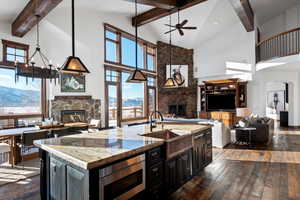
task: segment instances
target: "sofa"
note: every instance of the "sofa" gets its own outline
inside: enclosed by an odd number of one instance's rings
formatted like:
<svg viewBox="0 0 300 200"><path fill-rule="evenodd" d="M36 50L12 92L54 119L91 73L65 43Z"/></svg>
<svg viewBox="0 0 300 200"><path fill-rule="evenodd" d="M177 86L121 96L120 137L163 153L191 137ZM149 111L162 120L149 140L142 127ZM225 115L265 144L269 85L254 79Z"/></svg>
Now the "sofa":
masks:
<svg viewBox="0 0 300 200"><path fill-rule="evenodd" d="M191 123L207 125L206 124L212 125L212 146L215 147L219 148L223 148L230 143L231 143L230 133L230 129L221 122L217 121L218 120L199 119L193 119L175 118L164 118L165 121L168 121L180 123Z"/></svg>
<svg viewBox="0 0 300 200"><path fill-rule="evenodd" d="M269 118L258 118L256 119L250 119L248 122L247 127L252 127L256 128L256 130L251 132L251 142L255 144L266 144L271 143L274 132L274 120ZM248 142L249 138L249 135L244 133L244 132L245 131L237 129L239 130L236 130L236 141L239 142Z"/></svg>

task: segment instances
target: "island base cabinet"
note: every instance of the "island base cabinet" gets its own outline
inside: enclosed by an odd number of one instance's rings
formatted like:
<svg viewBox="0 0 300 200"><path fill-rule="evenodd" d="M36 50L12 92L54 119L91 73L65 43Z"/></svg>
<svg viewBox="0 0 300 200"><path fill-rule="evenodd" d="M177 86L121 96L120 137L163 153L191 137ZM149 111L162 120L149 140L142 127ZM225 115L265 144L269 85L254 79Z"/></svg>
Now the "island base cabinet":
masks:
<svg viewBox="0 0 300 200"><path fill-rule="evenodd" d="M191 154L191 150L189 150L176 157L166 161L165 172L165 185L167 193L167 195L172 193L175 191L189 180L191 179L192 175L191 167L192 165Z"/></svg>
<svg viewBox="0 0 300 200"><path fill-rule="evenodd" d="M89 192L87 178L86 174L76 169L69 166L66 167L67 171L66 176L67 184L66 190L67 192L67 200L84 200L89 198L88 195L88 190Z"/></svg>
<svg viewBox="0 0 300 200"><path fill-rule="evenodd" d="M192 153L193 165L193 175L198 175L202 169L208 165L212 162L212 138L211 129L209 129L209 130L195 134L193 141L193 149Z"/></svg>
<svg viewBox="0 0 300 200"><path fill-rule="evenodd" d="M55 157L50 156L46 152L41 152L41 197L42 200L87 200L92 198L89 194L89 173L78 169L69 165L64 161Z"/></svg>
<svg viewBox="0 0 300 200"><path fill-rule="evenodd" d="M65 178L65 169L66 165L62 162L56 159L51 157L50 160L50 183L49 187L50 191L50 199L53 200L65 200L66 198L66 194L65 189L66 191Z"/></svg>

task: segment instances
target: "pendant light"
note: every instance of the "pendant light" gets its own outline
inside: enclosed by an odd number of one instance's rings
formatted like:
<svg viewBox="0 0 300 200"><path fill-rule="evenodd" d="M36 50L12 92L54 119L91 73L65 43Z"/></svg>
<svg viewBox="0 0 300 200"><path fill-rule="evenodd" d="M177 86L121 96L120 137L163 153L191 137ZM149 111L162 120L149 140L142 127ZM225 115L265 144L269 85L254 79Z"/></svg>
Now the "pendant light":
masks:
<svg viewBox="0 0 300 200"><path fill-rule="evenodd" d="M80 58L75 56L75 15L74 0L72 0L72 56L69 56L66 61L62 67L62 71L65 72L70 73L81 74L86 73L90 73L86 66L83 63Z"/></svg>
<svg viewBox="0 0 300 200"><path fill-rule="evenodd" d="M56 79L60 78L59 77L59 71L58 73L59 68L54 67L50 59L49 60L42 51L40 44L40 33L39 24L41 17L40 15L36 13L35 15L37 23L36 28L36 46L35 50L31 56L26 61L24 66L24 64L20 64L16 59L14 63L15 67L15 82L19 81L19 76L26 77L26 84L28 84L28 78L32 78L33 82L35 78L44 79L49 79L52 83L53 78L56 84ZM35 60L41 61L41 66L38 66ZM35 12L37 12L37 0L35 3Z"/></svg>
<svg viewBox="0 0 300 200"><path fill-rule="evenodd" d="M142 82L147 81L147 77L145 75L142 71L138 69L138 35L137 18L137 0L135 0L135 66L136 68L131 74L128 78L126 82L133 83L138 83Z"/></svg>
<svg viewBox="0 0 300 200"><path fill-rule="evenodd" d="M169 40L169 54L170 72L169 77L166 81L164 87L165 88L172 88L176 87L176 85L174 79L172 77L171 66L172 68L172 36L171 25L172 27L171 19L171 15L170 13L169 23L170 21Z"/></svg>

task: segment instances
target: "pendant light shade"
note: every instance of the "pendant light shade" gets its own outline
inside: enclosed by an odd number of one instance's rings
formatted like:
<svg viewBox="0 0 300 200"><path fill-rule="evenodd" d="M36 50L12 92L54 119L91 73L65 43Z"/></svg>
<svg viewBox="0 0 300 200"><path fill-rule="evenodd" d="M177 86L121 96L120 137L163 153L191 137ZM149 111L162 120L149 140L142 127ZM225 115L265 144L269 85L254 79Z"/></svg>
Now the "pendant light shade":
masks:
<svg viewBox="0 0 300 200"><path fill-rule="evenodd" d="M167 88L174 88L176 86L175 82L173 78L168 78L165 83L164 87Z"/></svg>
<svg viewBox="0 0 300 200"><path fill-rule="evenodd" d="M127 82L132 83L139 83L143 81L147 81L147 77L139 70L137 69L132 73L130 73L132 74L128 77Z"/></svg>
<svg viewBox="0 0 300 200"><path fill-rule="evenodd" d="M90 73L86 66L83 63L80 58L75 56L75 11L74 0L72 0L72 56L69 56L66 61L62 67L62 71L68 73L74 73L79 74L86 73Z"/></svg>
<svg viewBox="0 0 300 200"><path fill-rule="evenodd" d="M71 72L76 73L90 73L86 66L83 63L80 59L79 57L69 56L66 61L62 68L62 70L68 72L73 73Z"/></svg>
<svg viewBox="0 0 300 200"><path fill-rule="evenodd" d="M175 88L176 86L175 81L172 77L171 66L172 68L172 39L171 41L172 36L171 25L172 27L171 19L171 15L170 13L170 17L169 19L170 23L169 38L169 52L170 72L169 77L166 81L164 85L164 88Z"/></svg>
<svg viewBox="0 0 300 200"><path fill-rule="evenodd" d="M138 35L137 18L137 0L135 0L135 61L136 67L135 69L129 77L126 82L133 83L138 83L147 81L147 77L145 75L142 71L138 69Z"/></svg>

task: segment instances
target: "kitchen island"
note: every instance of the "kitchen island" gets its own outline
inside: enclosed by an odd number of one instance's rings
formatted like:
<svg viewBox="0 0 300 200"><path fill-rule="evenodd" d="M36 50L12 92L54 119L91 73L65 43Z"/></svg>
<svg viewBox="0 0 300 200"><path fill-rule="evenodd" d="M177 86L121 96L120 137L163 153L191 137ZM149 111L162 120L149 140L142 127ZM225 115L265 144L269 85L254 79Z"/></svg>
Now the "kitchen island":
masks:
<svg viewBox="0 0 300 200"><path fill-rule="evenodd" d="M91 133L86 133L57 138L35 141L35 145L40 148L41 166L41 195L42 199L74 199L123 199L134 198L141 199L141 195L145 195L151 199L159 199L180 187L185 182L193 176L193 169L192 160L197 160L193 153L193 140L192 136L206 131L208 136L210 131L210 126L191 124L166 124L163 129L160 127L153 129L153 133L160 133L161 137L166 135L167 131L172 134L172 139L166 141L166 138L154 137L149 136L150 128L148 124L100 131ZM170 154L173 157L167 157L166 143L174 141L179 141L183 140L187 141L186 149ZM170 175L178 176L178 170L185 170L185 174L181 179L174 182ZM175 187L169 188L164 191L171 191L164 193L163 180L167 182L172 181ZM204 156L203 151L199 156ZM147 195L148 191L152 196ZM190 140L191 145L188 146Z"/></svg>

